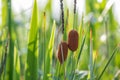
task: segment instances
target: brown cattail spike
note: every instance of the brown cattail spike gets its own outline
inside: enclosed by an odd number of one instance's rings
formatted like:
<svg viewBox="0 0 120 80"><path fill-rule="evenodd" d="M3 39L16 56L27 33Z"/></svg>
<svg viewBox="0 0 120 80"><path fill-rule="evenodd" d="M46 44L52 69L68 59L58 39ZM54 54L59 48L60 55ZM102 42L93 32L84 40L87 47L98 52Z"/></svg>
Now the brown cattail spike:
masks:
<svg viewBox="0 0 120 80"><path fill-rule="evenodd" d="M57 55L59 56L57 56L61 64L66 60L68 52L68 46L66 42L62 42L59 44L58 53Z"/></svg>
<svg viewBox="0 0 120 80"><path fill-rule="evenodd" d="M62 33L64 33L64 11L63 4L63 0L60 0L61 11L61 15L62 27Z"/></svg>
<svg viewBox="0 0 120 80"><path fill-rule="evenodd" d="M76 4L77 4L76 0L74 0L74 14L76 14Z"/></svg>
<svg viewBox="0 0 120 80"><path fill-rule="evenodd" d="M77 50L78 46L78 40L79 36L77 31L75 30L71 30L68 35L68 48L72 51L73 51Z"/></svg>

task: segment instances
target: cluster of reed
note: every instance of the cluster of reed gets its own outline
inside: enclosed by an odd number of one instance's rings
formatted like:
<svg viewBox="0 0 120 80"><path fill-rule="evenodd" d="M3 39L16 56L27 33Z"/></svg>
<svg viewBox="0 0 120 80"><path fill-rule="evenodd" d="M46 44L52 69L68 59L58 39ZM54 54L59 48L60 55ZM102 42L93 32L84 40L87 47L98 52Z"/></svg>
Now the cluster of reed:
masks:
<svg viewBox="0 0 120 80"><path fill-rule="evenodd" d="M63 41L59 44L57 56L61 64L66 60L68 53L68 49L69 49L73 52L77 50L78 46L78 42L79 36L77 31L73 29L74 30L71 30L68 34L68 41L67 42ZM61 5L60 3L61 9L61 14L62 28L62 32L64 35L64 15L63 4L63 0L60 0ZM74 14L76 14L76 0L74 0Z"/></svg>

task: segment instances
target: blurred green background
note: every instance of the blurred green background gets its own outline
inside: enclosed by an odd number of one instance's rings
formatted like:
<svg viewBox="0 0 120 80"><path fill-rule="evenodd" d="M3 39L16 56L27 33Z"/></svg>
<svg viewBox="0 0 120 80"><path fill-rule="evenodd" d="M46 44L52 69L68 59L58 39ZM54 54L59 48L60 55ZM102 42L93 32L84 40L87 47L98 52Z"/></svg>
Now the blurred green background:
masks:
<svg viewBox="0 0 120 80"><path fill-rule="evenodd" d="M0 66L1 72L3 68L3 71L0 77L0 80L24 80L25 78L27 61L28 59L28 63L33 64L35 59L37 60L37 67L32 67L37 69L37 78L35 79L44 80L57 80L56 75L58 78L59 69L62 71L61 69L65 67L66 71L66 80L70 80L70 75L69 75L72 68L72 65L69 69L68 66L70 61L70 66L72 63L73 65L76 60L78 56L81 45L85 35L87 34L85 41L84 47L83 47L79 62L75 69L76 73L75 78L74 80L84 80L89 79L89 60L90 56L89 54L90 50L89 37L89 32L87 31L90 27L92 28L93 38L92 37L93 45L92 49L93 53L93 61L95 61L93 75L94 73L94 80L97 80L97 78L100 74L113 52L113 51L119 43L120 39L120 10L119 6L120 4L120 0L77 0L77 5L76 9L77 13L76 24L76 28L79 33L79 46L78 51L75 52L73 62L71 62L71 52L69 51L68 57L65 63L65 66L63 64L62 68L58 68L60 66L58 60L56 56L59 43L62 41L61 24L60 0L37 0L37 5L33 4L35 0L11 0L11 9L9 9L9 0L0 0ZM120 52L118 51L112 59L110 63L102 77L101 80L119 80L120 78ZM63 0L64 8L64 15L66 31L67 35L70 30L71 30L73 26L74 16L73 12L74 6L74 0ZM30 38L30 33L32 34L31 26L32 27L33 26L34 27L32 29L36 29L37 33L37 37L36 42L37 44L35 48L37 48L38 54L37 58L32 58L28 58L29 45L31 37ZM9 59L6 60L7 62L4 64L1 63L6 59L5 54L5 53L10 54L9 51L14 51L10 53L14 55L12 57L10 60L14 57L13 65L13 69L11 74L12 74L13 78L6 78L7 73L9 76L9 72L7 72L7 67L10 67ZM9 38L10 35L12 35L12 42L10 43L14 46L9 46L10 45ZM6 45L8 41L8 48L7 53L6 50ZM45 75L45 69L47 70L48 67L48 72L46 74L48 75ZM38 28L34 28L35 26L32 25L36 24ZM33 5L38 7L33 9ZM60 78L60 80L65 80L62 78ZM11 33L8 33L10 29ZM33 12L34 15L32 15L32 10ZM39 23L36 23L36 19L37 21ZM4 68L1 67L5 65ZM9 19L11 19L11 23L10 21ZM11 27L9 30L9 26ZM10 12L11 10L11 15ZM10 13L10 17L9 16Z"/></svg>

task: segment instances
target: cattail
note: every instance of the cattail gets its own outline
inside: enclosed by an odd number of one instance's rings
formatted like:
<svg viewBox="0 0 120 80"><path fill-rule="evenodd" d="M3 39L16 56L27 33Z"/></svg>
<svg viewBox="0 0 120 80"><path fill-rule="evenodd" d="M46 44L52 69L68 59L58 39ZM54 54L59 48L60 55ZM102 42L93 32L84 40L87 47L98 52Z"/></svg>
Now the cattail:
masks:
<svg viewBox="0 0 120 80"><path fill-rule="evenodd" d="M76 14L76 6L77 2L78 1L74 0L74 14Z"/></svg>
<svg viewBox="0 0 120 80"><path fill-rule="evenodd" d="M57 56L61 64L66 60L68 52L68 46L66 42L62 42L59 44L58 53L57 55L59 56Z"/></svg>
<svg viewBox="0 0 120 80"><path fill-rule="evenodd" d="M64 35L64 11L63 4L63 0L60 0L61 11L61 15L62 27L62 32Z"/></svg>
<svg viewBox="0 0 120 80"><path fill-rule="evenodd" d="M78 46L78 38L79 36L77 31L75 30L71 30L68 35L68 48L72 51L73 51L77 50Z"/></svg>

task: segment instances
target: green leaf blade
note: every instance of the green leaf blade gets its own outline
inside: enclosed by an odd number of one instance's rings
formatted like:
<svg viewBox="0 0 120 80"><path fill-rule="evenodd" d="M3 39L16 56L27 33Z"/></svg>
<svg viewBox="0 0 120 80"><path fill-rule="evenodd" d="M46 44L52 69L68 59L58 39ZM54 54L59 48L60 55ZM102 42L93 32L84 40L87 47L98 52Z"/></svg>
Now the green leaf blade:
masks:
<svg viewBox="0 0 120 80"><path fill-rule="evenodd" d="M37 71L38 67L37 65L39 64L37 64L38 58L38 52L37 43L37 39L38 25L38 15L37 4L37 0L35 0L34 3L34 5L31 19L30 28L29 37L28 48L27 61L26 68L26 72L25 79L28 80L37 80L37 76L39 75L37 73L38 69Z"/></svg>

